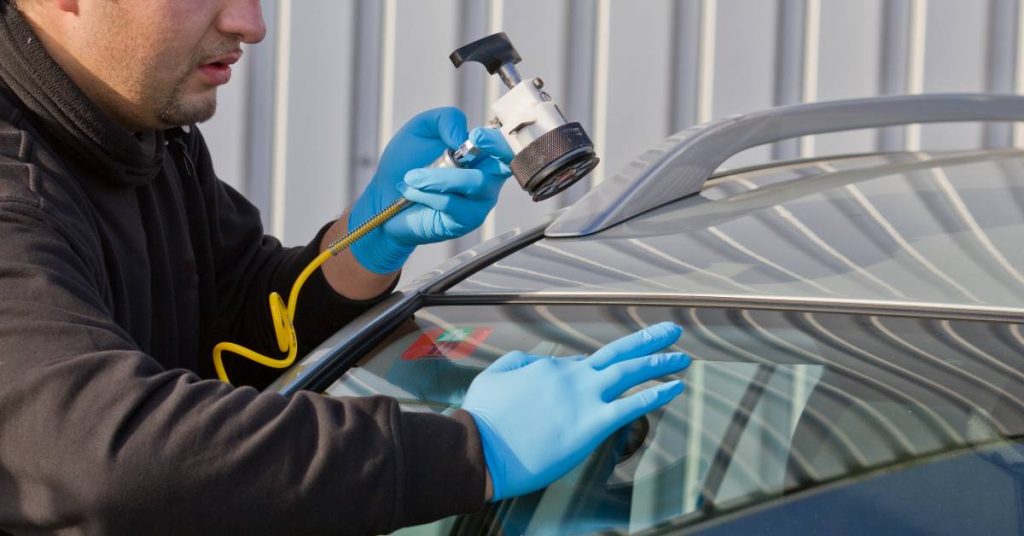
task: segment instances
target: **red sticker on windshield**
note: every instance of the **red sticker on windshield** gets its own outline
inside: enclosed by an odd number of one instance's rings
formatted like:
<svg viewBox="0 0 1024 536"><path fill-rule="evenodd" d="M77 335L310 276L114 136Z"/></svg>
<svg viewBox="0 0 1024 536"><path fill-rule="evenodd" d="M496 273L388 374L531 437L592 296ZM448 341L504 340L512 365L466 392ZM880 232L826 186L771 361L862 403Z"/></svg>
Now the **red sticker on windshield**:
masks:
<svg viewBox="0 0 1024 536"><path fill-rule="evenodd" d="M457 328L453 329L433 328L424 332L400 357L404 360L411 360L427 358L438 358L461 359L469 356L492 332L494 328Z"/></svg>

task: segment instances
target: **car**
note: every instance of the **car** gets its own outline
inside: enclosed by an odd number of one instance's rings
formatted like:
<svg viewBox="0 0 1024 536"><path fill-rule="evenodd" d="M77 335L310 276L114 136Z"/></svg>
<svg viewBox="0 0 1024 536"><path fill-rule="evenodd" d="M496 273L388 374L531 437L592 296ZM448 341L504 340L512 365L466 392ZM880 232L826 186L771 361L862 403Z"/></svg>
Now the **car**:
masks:
<svg viewBox="0 0 1024 536"><path fill-rule="evenodd" d="M724 161L745 148L804 135L923 122L1024 120L1024 96L948 94L883 97L787 106L722 120L681 132L646 153L575 203L532 227L507 233L467 251L398 292L342 329L269 387L287 395L304 388L336 396L390 395L411 411L454 412L474 375L509 350L561 356L588 354L610 340L667 319L686 330L676 347L695 359L683 376L687 391L668 405L617 431L577 468L542 491L493 503L482 512L401 530L397 534L1020 534L1024 529L1024 153L1017 148L854 154L773 163L731 171L718 170Z"/></svg>

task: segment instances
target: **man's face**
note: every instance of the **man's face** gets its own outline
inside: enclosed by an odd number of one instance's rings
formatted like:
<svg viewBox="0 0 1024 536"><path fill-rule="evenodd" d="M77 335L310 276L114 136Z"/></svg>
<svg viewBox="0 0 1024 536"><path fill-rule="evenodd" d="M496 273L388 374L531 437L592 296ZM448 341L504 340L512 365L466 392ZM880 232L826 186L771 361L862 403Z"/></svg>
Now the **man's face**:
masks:
<svg viewBox="0 0 1024 536"><path fill-rule="evenodd" d="M265 36L265 27L258 0L79 0L79 26L76 30L75 49L70 51L82 68L77 81L95 101L117 120L132 129L161 128L204 121L213 115L216 105L216 88L229 80L230 66L241 56L240 43L256 43Z"/></svg>

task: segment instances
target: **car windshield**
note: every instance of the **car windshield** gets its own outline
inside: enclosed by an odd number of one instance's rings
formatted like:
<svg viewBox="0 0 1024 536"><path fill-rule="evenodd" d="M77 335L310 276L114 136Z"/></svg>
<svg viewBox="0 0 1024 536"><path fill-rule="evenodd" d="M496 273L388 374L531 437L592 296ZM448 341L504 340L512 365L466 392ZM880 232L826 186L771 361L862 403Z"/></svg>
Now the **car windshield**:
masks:
<svg viewBox="0 0 1024 536"><path fill-rule="evenodd" d="M431 306L420 310L326 391L333 396L384 394L398 398L409 411L454 412L475 375L507 351L518 350L557 356L582 355L634 330L668 319L684 326L685 332L677 347L696 360L683 375L688 389L669 405L617 432L581 465L543 491L503 502L486 512L408 529L401 534L473 533L498 529L505 534L564 534L647 530L667 522L693 524L802 490L837 483L940 453L1024 434L1024 338L1020 323L811 312L627 305L508 304Z"/></svg>
<svg viewBox="0 0 1024 536"><path fill-rule="evenodd" d="M798 301L953 304L968 307L1021 309L1024 297L1024 247L1020 247L1024 226L1024 159L1018 150L999 153L973 153L945 155L899 154L803 163L729 175L709 182L701 194L666 205L593 236L540 240L482 269L445 292L450 295L557 294L728 296Z"/></svg>

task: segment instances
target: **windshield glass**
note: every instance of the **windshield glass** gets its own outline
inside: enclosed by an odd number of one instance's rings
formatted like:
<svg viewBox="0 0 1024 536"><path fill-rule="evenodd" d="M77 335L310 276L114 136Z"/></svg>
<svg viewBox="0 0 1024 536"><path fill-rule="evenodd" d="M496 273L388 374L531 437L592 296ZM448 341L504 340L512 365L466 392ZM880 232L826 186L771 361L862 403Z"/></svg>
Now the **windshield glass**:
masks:
<svg viewBox="0 0 1024 536"><path fill-rule="evenodd" d="M683 375L688 390L673 402L613 435L586 461L546 490L504 502L488 512L407 530L414 534L474 533L499 527L504 534L568 534L601 531L641 531L669 520L692 523L818 485L841 481L878 469L973 444L981 444L1024 434L1024 339L1021 324L859 315L658 306L593 305L456 305L424 308L402 325L360 363L326 390L334 396L384 394L398 398L408 410L446 412L457 409L474 375L511 349L560 356L590 353L608 341L657 322L671 319L686 329L678 347L696 360Z"/></svg>
<svg viewBox="0 0 1024 536"><path fill-rule="evenodd" d="M774 299L919 303L1024 309L1024 246L1024 157L1016 152L949 156L901 155L898 163L843 170L844 160L816 162L729 175L708 183L701 195L674 202L590 237L542 239L484 268L445 292L450 295L543 294L732 296ZM876 157L852 160L878 163Z"/></svg>

